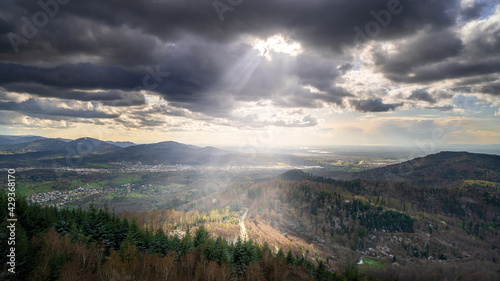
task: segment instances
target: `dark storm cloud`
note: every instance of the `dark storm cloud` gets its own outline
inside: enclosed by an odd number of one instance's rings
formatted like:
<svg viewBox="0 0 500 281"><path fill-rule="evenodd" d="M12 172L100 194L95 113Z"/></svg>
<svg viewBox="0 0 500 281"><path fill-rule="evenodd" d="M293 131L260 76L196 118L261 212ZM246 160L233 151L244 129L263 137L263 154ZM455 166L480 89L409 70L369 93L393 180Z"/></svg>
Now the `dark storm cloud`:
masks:
<svg viewBox="0 0 500 281"><path fill-rule="evenodd" d="M440 90L431 89L427 88L421 88L423 89L419 89L412 91L410 95L405 97L406 96L399 96L399 98L408 100L413 101L424 101L430 104L435 104L440 101L447 100L451 99L454 95L454 94ZM426 109L439 109L439 107L431 106L427 106Z"/></svg>
<svg viewBox="0 0 500 281"><path fill-rule="evenodd" d="M13 111L19 112L27 115L36 117L53 116L75 117L82 118L116 118L120 116L117 114L112 114L100 111L95 110L83 109L71 109L59 106L49 101L44 101L32 98L20 103L12 102L0 102L0 110Z"/></svg>
<svg viewBox="0 0 500 281"><path fill-rule="evenodd" d="M41 84L27 83L13 83L2 86L8 91L20 93L26 93L42 97L51 97L74 100L87 101L101 101L104 105L117 106L124 106L145 105L145 98L143 94L139 92L127 92L120 90L98 91L89 92L68 90L55 87L49 87Z"/></svg>
<svg viewBox="0 0 500 281"><path fill-rule="evenodd" d="M130 90L140 85L145 73L141 73L138 71L131 71L119 66L104 66L87 63L67 64L63 64L52 67L45 67L7 63L0 63L0 84L1 86L16 82L23 83L36 83L48 86L85 89L119 89Z"/></svg>
<svg viewBox="0 0 500 281"><path fill-rule="evenodd" d="M445 61L438 63L426 65L414 68L412 73L386 73L387 77L397 82L416 83L421 83L439 81L448 79L463 78L480 75L486 75L494 73L500 73L500 57L489 59L485 58L481 61L477 61L463 62L458 60L454 61Z"/></svg>
<svg viewBox="0 0 500 281"><path fill-rule="evenodd" d="M394 110L398 107L402 106L403 104L402 103L396 104L384 104L381 98L375 98L377 99L355 100L351 100L350 103L357 111L366 112L385 112Z"/></svg>
<svg viewBox="0 0 500 281"><path fill-rule="evenodd" d="M331 91L331 85L333 80L340 75L340 67L347 67L343 65L338 67L331 65L331 61L321 60L314 57L303 56L299 56L296 63L297 65L294 71L297 77L299 77L301 84L310 85L322 91Z"/></svg>
<svg viewBox="0 0 500 281"><path fill-rule="evenodd" d="M138 55L143 58L154 45L154 41L141 42L140 38L130 40L124 32L122 27L127 27L131 30L139 30L144 34L152 35L165 41L176 40L185 33L197 34L204 37L221 41L231 40L245 33L265 37L284 31L295 39L315 48L322 48L339 50L341 43L352 44L356 34L354 27L365 29L366 24L375 20L371 12L390 10L389 6L401 12L392 15L390 20L377 37L382 40L412 34L424 27L440 29L454 24L458 0L435 1L431 0L412 1L408 0L334 1L325 0L309 1L275 1L261 0L245 1L232 12L227 12L223 24L219 20L211 1L197 0L179 1L181 0L163 1L108 0L108 1L90 0L86 1L71 1L65 5L59 5L59 11L45 26L41 27L38 35L31 39L27 49L23 56L3 55L4 60L19 60L26 56L31 57L26 52L36 52L43 48L45 53L71 54L75 52L93 54L107 58L116 57L116 53L121 53L128 47L132 47L122 59L127 60ZM8 31L22 34L22 16L32 20L33 15L43 9L34 1L25 0L21 1L7 0L4 10L9 23L16 23L17 27ZM7 41L2 41L2 50L7 49L11 43ZM105 29L119 30L118 35ZM42 44L44 41L52 44Z"/></svg>
<svg viewBox="0 0 500 281"><path fill-rule="evenodd" d="M436 99L427 91L425 89L421 89L419 90L413 91L411 95L407 98L410 100L425 101L429 103L436 103Z"/></svg>
<svg viewBox="0 0 500 281"><path fill-rule="evenodd" d="M330 88L327 94L321 94L312 92L308 89L304 88L297 88L292 90L288 91L284 94L277 97L273 100L273 103L278 106L282 107L299 108L297 107L312 108L317 108L322 107L322 103L331 104L335 104L341 107L345 97L353 96L342 88Z"/></svg>
<svg viewBox="0 0 500 281"><path fill-rule="evenodd" d="M430 33L424 33L406 41L398 46L398 50L396 54L388 54L381 50L375 50L376 65L381 68L384 73L398 75L402 75L411 73L420 66L442 61L459 55L461 51L464 47L461 40L455 32L448 30Z"/></svg>
<svg viewBox="0 0 500 281"><path fill-rule="evenodd" d="M377 69L388 78L396 82L425 84L424 83L456 79L455 83L464 85L461 89L457 87L455 90L470 90L471 85L467 85L470 79L486 79L490 76L498 76L500 72L500 26L498 22L498 15L500 8L497 6L488 17L480 21L471 21L464 25L461 30L455 27L432 32L426 32L397 44L397 53L388 53L379 48L374 50ZM495 85L481 87L480 92L488 94L499 94L491 90Z"/></svg>
<svg viewBox="0 0 500 281"><path fill-rule="evenodd" d="M108 91L88 92L75 91L71 92L69 96L75 96L78 100L87 101L101 101L104 105L113 106L133 106L142 105L146 104L144 95L138 92L126 92L118 90L112 90Z"/></svg>
<svg viewBox="0 0 500 281"><path fill-rule="evenodd" d="M469 40L468 44L467 55L472 59L478 59L490 57L494 56L498 57L500 54L500 25L498 21L491 20L488 24L478 25L474 26L468 30L467 35Z"/></svg>
<svg viewBox="0 0 500 281"><path fill-rule="evenodd" d="M475 19L483 15L483 11L488 5L487 0L475 0L473 4L465 7L462 7L460 11L460 15L462 16L464 20L468 20Z"/></svg>
<svg viewBox="0 0 500 281"><path fill-rule="evenodd" d="M389 55L380 49L373 49L377 70L393 81L407 83L421 83L486 74L498 73L498 59L487 55L499 51L498 28L485 28L481 33L488 36L476 36L466 47L456 30L457 17L474 18L481 6L476 4L471 11L460 7L460 0L400 0L341 0L337 1L325 0L304 1L294 0L245 0L232 11L224 13L224 22L220 21L211 1L199 0L140 1L132 0L106 0L70 1L66 4L57 4L56 0L42 0L42 3L53 3L54 15L49 17L46 24L37 26L33 36L26 36L26 31L37 13L45 10L37 1L21 0L4 0L0 14L0 86L10 91L29 93L34 96L84 101L97 101L101 104L115 106L129 106L144 105L146 101L139 89L145 89L160 96L174 107L217 117L230 117L232 112L240 103L270 100L274 106L296 108L318 108L327 104L343 106L346 98L352 98L351 104L355 110L376 112L393 110L402 104L384 104L380 98L356 100L353 94L336 84L344 74L356 64L348 59L350 54L340 53L343 45L365 44L372 40L383 42L396 42L398 52ZM270 62L242 40L250 36L263 38L280 33L289 39L302 43L304 53L292 58L288 55L273 53ZM11 40L14 33L27 39L16 45L20 53L15 54ZM435 95L426 96L416 94L409 99L432 101ZM376 24L380 29L374 37L365 35ZM167 115L186 114L170 108L163 112ZM314 124L309 120L299 124Z"/></svg>
<svg viewBox="0 0 500 281"><path fill-rule="evenodd" d="M238 101L257 101L263 99L272 99L277 106L292 107L321 107L320 102L342 104L342 97L351 96L346 91L334 85L334 81L340 76L336 63L316 56L299 56L294 64L290 64L290 57L286 55L277 55L270 61L259 55L257 50L246 44L224 44L199 40L195 37L187 37L171 48L170 53L159 61L157 68L149 68L149 71L115 66L104 66L89 64L65 64L51 67L28 66L17 64L0 64L0 85L11 91L24 92L45 97L55 97L87 101L94 100L113 105L139 105L145 103L141 93L125 93L124 90L135 89L143 83L145 77L149 77L146 84L153 85L150 90L157 93L174 106L187 108L193 111L215 116L227 116ZM304 86L314 86L324 93L318 94L304 88ZM108 91L86 92L71 89L105 89ZM157 71L168 74L156 81L154 77ZM290 78L295 78L296 83L289 83ZM120 101L113 104L112 100Z"/></svg>
<svg viewBox="0 0 500 281"><path fill-rule="evenodd" d="M453 88L455 91L463 93L486 93L491 95L500 96L500 80L496 81L492 81L490 82L486 81L482 81L482 83L474 84L473 85L457 87Z"/></svg>

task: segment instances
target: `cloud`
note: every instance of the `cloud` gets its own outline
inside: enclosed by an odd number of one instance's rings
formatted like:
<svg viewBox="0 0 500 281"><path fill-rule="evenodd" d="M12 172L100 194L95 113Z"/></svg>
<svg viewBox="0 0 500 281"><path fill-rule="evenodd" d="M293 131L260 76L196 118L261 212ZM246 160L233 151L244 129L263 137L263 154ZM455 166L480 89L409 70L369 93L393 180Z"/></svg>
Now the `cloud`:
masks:
<svg viewBox="0 0 500 281"><path fill-rule="evenodd" d="M413 91L411 95L407 99L421 101L425 101L432 104L432 103L436 103L436 99L429 94L425 89L421 89L419 90Z"/></svg>
<svg viewBox="0 0 500 281"><path fill-rule="evenodd" d="M483 15L483 11L488 5L487 1L481 0L462 0L460 8L460 13L464 20L468 20L475 19Z"/></svg>
<svg viewBox="0 0 500 281"><path fill-rule="evenodd" d="M43 100L32 98L22 102L0 102L0 111L16 111L27 115L36 117L59 116L67 117L88 118L115 118L119 117L119 114L105 112L96 108L93 104L87 103L88 104L74 103L66 104L54 102L53 100Z"/></svg>
<svg viewBox="0 0 500 281"><path fill-rule="evenodd" d="M350 105L355 109L362 112L385 112L394 110L399 107L400 107L404 104L403 103L395 104L384 104L381 98L375 98L377 99L355 100L350 100Z"/></svg>
<svg viewBox="0 0 500 281"><path fill-rule="evenodd" d="M435 110L444 111L442 112L452 111L455 107L451 105L446 105L444 106L434 106L424 107L424 109L428 109Z"/></svg>
<svg viewBox="0 0 500 281"><path fill-rule="evenodd" d="M68 63L61 64L51 67L45 67L33 65L29 65L6 63L0 63L0 84L4 85L12 83L35 83L42 84L49 87L61 87L84 89L119 89L130 90L140 85L145 74L138 71L132 71L120 66L104 66L87 63L78 63L74 64Z"/></svg>
<svg viewBox="0 0 500 281"><path fill-rule="evenodd" d="M117 106L130 106L145 105L145 98L143 94L137 91L108 90L104 91L99 90L95 91L89 91L71 90L55 87L49 87L41 84L31 83L12 83L4 85L5 89L11 92L22 93L44 97L59 98L64 99L86 101L101 101L104 105Z"/></svg>
<svg viewBox="0 0 500 281"><path fill-rule="evenodd" d="M421 67L443 61L458 56L464 47L462 41L454 31L448 29L434 32L422 32L409 39L404 39L396 43L397 47L397 51L389 53L381 49L374 49L375 62L378 67L382 69L387 76L393 79L410 79L414 76L413 72Z"/></svg>
<svg viewBox="0 0 500 281"><path fill-rule="evenodd" d="M234 107L237 101L273 100L276 105L286 107L322 107L324 103L342 104L343 98L352 95L343 89L335 86L335 80L342 74L337 68L342 64L339 60L325 59L317 55L299 55L294 58L286 54L278 54L269 62L248 44L222 44L215 42L206 42L197 37L188 36L173 46L168 56L162 59L156 68L147 67L141 74L138 68L129 68L121 66L103 66L85 63L57 65L53 67L28 66L17 64L0 64L0 85L11 91L27 93L44 97L54 97L86 101L90 100L101 101L106 105L124 106L141 105L145 102L143 94L129 90L142 87L144 81L153 86L147 89L158 94L175 106L214 116L227 116ZM312 91L305 86L311 86L317 89L318 93ZM164 77L154 77L160 73L169 73Z"/></svg>
<svg viewBox="0 0 500 281"><path fill-rule="evenodd" d="M236 120L241 121L241 126L260 127L272 126L281 127L287 127L291 128L296 127L312 127L318 125L318 121L316 117L308 114L299 119L295 118L289 119L279 119L273 118L269 120L263 120L259 118L256 114L252 115L247 115L242 118Z"/></svg>
<svg viewBox="0 0 500 281"><path fill-rule="evenodd" d="M323 116L317 116L315 109L338 109L361 112L383 112L413 109L451 111L458 108L450 99L461 94L498 96L500 92L500 24L500 7L485 1L445 0L439 1L429 0L297 1L258 0L246 1L224 14L224 22L220 21L211 1L194 0L180 1L86 0L60 5L58 13L43 26L37 28L36 36L26 36L26 19L33 23L33 15L42 10L37 1L6 0L0 14L0 88L0 110L44 118L60 118L138 128L181 127L186 123L255 128L269 126L294 127L320 127ZM253 112L248 104L267 104L277 111L297 112L293 117L282 113L274 117ZM15 53L8 35L15 34L28 38L18 45L19 53ZM390 5L395 5L399 12L387 13ZM146 96L159 98L152 102ZM345 49L345 44L356 48Z"/></svg>
<svg viewBox="0 0 500 281"><path fill-rule="evenodd" d="M492 81L487 79L487 76L481 76L478 80L474 81L475 80L467 80L471 83L459 83L466 86L461 86L453 87L452 90L462 93L480 93L487 94L495 96L500 96L500 79Z"/></svg>
<svg viewBox="0 0 500 281"><path fill-rule="evenodd" d="M263 39L285 30L304 45L339 50L341 42L351 43L356 35L354 28L359 26L362 30L368 22L376 21L371 13L388 9L388 3L392 3L403 9L401 13L392 15L390 23L376 39L382 40L411 34L425 27L430 27L438 29L454 25L458 0L445 0L437 2L430 0L413 1L405 0L399 1L375 0L358 2L354 1L334 1L320 0L312 2L293 1L289 2L259 0L247 1L232 12L226 14L222 25L211 1L197 0L181 1L153 1L114 0L106 1L90 0L85 2L73 1L65 5L60 5L58 14L40 31L40 36L30 39L29 44L20 47L24 55L15 57L13 52L2 52L2 59L12 61L35 58L35 54L48 54L47 60L56 60L61 56L98 56L101 61L112 62L119 60L123 62L148 61L157 54L162 53L161 42L174 41L185 33L194 34L222 42L231 41L243 34L251 34ZM42 9L36 2L24 1L8 1L3 7L5 20L9 23L3 25L4 35L9 31L22 35L22 16L31 19L34 14ZM5 51L12 49L6 36L1 35L0 50Z"/></svg>
<svg viewBox="0 0 500 281"><path fill-rule="evenodd" d="M498 22L500 18L500 5L497 5L487 17L483 19L472 20L461 25L438 30L423 31L409 39L396 40L392 43L397 49L389 51L379 46L372 49L375 60L375 64L379 71L392 81L402 83L417 83L421 84L451 80L466 80L478 76L498 75L500 71L500 26Z"/></svg>

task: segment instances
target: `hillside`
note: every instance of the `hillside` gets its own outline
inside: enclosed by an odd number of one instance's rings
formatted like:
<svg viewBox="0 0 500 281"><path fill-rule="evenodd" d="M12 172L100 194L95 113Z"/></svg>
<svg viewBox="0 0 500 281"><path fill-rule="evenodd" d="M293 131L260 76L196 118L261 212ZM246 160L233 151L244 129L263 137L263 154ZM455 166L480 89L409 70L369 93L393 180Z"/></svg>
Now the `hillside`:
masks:
<svg viewBox="0 0 500 281"><path fill-rule="evenodd" d="M123 148L136 145L135 143L128 141L106 141L106 143L118 146Z"/></svg>
<svg viewBox="0 0 500 281"><path fill-rule="evenodd" d="M341 180L315 176L298 169L282 172L270 169L247 171L220 171L208 169L172 171L148 170L142 171L134 166L130 171L112 167L107 161L140 162L144 164L181 162L195 165L205 163L233 165L235 159L241 163L275 163L290 156L238 154L211 147L200 147L173 142L167 142L121 148L93 139L82 139L71 142L68 149L79 153L74 159L84 159L82 166L91 167L88 171L72 170L58 174L42 169L17 172L16 184L20 194L38 193L28 201L44 205L66 206L74 210L92 204L113 209L145 231L127 239L134 242L142 258L150 259L153 250L159 258L170 258L168 251L155 249L162 231L169 234L169 249L175 249L177 260L169 268L182 276L188 258L201 268L213 259L200 248L194 247L185 252L174 236L185 235L188 226L195 230L203 225L214 238L219 236L230 244L238 241L238 237L247 237L253 241L246 246L259 248L268 245L270 257L249 262L245 268L251 271L237 273L240 279L245 280L261 269L280 262L271 258L287 259L309 275L322 266L325 270L338 273L350 268L366 274L365 279L346 279L351 280L429 280L429 275L436 280L496 280L500 253L500 221L500 182L496 177L498 156L466 153L439 153L396 165L365 171L365 179ZM88 228L91 219L70 221L70 214L59 217L59 222L54 221L55 214L47 220L56 226L57 236L69 231L72 238L106 244L113 239L117 240L106 251L107 259L103 259L99 266L106 266L110 273L115 266L126 267L131 265L120 253L124 237L109 232L101 225ZM20 154L27 163L29 158L40 159L52 151ZM405 174L399 171L412 164L412 173ZM229 258L232 275L237 267ZM456 170L461 175L451 174L449 170ZM342 280L337 273L332 280ZM17 155L4 155L3 160ZM120 271L124 275L136 272ZM392 177L381 177L391 172ZM147 266L136 261L136 266ZM396 176L406 175L406 180ZM356 266L359 261L367 264Z"/></svg>
<svg viewBox="0 0 500 281"><path fill-rule="evenodd" d="M171 235L160 228L152 231L138 224L135 219L127 219L111 213L108 209L95 209L92 205L86 210L58 210L54 208L42 208L37 205L27 205L23 198L16 198L17 213L15 258L17 262L12 275L6 270L9 259L10 249L3 244L0 248L2 267L0 278L4 280L167 280L296 280L342 280L348 274L357 278L360 274L347 270L341 275L327 272L322 262L317 266L302 256L295 256L290 252L286 257L281 250L274 254L268 246L240 240L230 242L220 236L214 237L200 224L194 232L187 225L182 236ZM0 192L0 207L6 211L8 201L6 193ZM0 217L4 222L8 218L7 212L1 211Z"/></svg>
<svg viewBox="0 0 500 281"><path fill-rule="evenodd" d="M384 280L406 280L412 276L418 280L425 280L431 273L437 281L450 276L461 277L462 273L442 275L428 271L425 276L417 272L415 265L420 263L430 268L436 266L435 260L443 268L453 268L456 263L461 263L464 270L472 268L474 262L480 263L481 280L494 280L495 274L491 271L499 261L500 199L499 156L458 152L443 152L395 165L356 173L357 180L342 181L314 176L299 170L290 170L270 181L237 183L232 185L218 196L216 207L228 204L248 208L247 231L250 237L260 242L289 248L293 251L307 250L329 261L327 265L334 268L346 257L369 260L392 270L391 279L377 273L372 274ZM388 265L395 255L398 261L398 267ZM404 167L412 167L409 172L404 172Z"/></svg>
<svg viewBox="0 0 500 281"><path fill-rule="evenodd" d="M352 174L352 178L365 179L407 181L418 185L441 186L450 186L458 184L465 180L479 180L496 182L500 182L500 156L494 155L469 153L467 152L442 152L434 154L397 164Z"/></svg>
<svg viewBox="0 0 500 281"><path fill-rule="evenodd" d="M500 211L500 182L490 182L490 186L470 181L470 185L451 188L436 188L384 181L362 180L330 182L292 170L274 180L256 183L236 183L218 196L216 207L236 204L249 210L246 226L249 237L259 242L286 248L294 252L307 251L328 261L328 267L336 268L345 258L374 260L393 271L392 279L387 279L378 273L372 273L383 280L409 280L410 276L419 280L428 280L427 276L435 276L435 281L452 276L458 277L473 266L479 266L481 272L491 270L498 262L500 244L498 215ZM464 270L446 275L429 271L423 276L414 265L420 263L431 269L438 264L442 268L453 269L456 263L461 263ZM483 276L482 280L495 280L494 269ZM395 255L399 266L390 266ZM301 177L308 177L314 181L297 179L297 175ZM483 265L473 265L474 261Z"/></svg>
<svg viewBox="0 0 500 281"><path fill-rule="evenodd" d="M257 154L242 153L211 147L201 147L170 141L150 144L136 145L130 142L106 142L91 138L82 138L66 142L58 139L42 139L26 143L6 145L4 149L0 146L0 153L5 154L0 161L0 167L53 166L71 166L71 163L110 163L123 162L131 164L139 163L146 165L199 165L222 166L265 166L282 164L295 165L316 165L315 162L307 160L303 157L289 155Z"/></svg>
<svg viewBox="0 0 500 281"><path fill-rule="evenodd" d="M56 139L41 139L25 143L20 143L8 145L0 146L0 154L19 154L31 152L41 152L45 151L52 150L62 149L67 143L64 141Z"/></svg>
<svg viewBox="0 0 500 281"><path fill-rule="evenodd" d="M303 170L293 169L295 170L290 170L280 175L279 178L283 180L307 180L314 181L318 179L320 177L316 177L302 171Z"/></svg>
<svg viewBox="0 0 500 281"><path fill-rule="evenodd" d="M13 145L17 144L26 143L41 139L44 139L44 137L36 136L16 136L4 135L0 135L0 146L7 145Z"/></svg>
<svg viewBox="0 0 500 281"><path fill-rule="evenodd" d="M119 162L123 161L128 162L140 162L143 164L155 165L153 164L180 164L189 165L208 164L213 158L229 152L214 148L203 148L191 145L188 145L171 141L152 144L138 145L127 147L100 157L94 157L92 161L113 162Z"/></svg>
<svg viewBox="0 0 500 281"><path fill-rule="evenodd" d="M122 149L119 146L102 141L97 139L85 137L86 138L82 138L68 142L63 148L70 154L78 155L99 154L112 152Z"/></svg>
<svg viewBox="0 0 500 281"><path fill-rule="evenodd" d="M178 164L185 165L210 165L215 166L274 165L278 163L282 163L302 165L311 165L315 164L300 157L288 155L252 154L235 152L212 147L202 147L170 141L157 143L131 146L104 156L97 156L92 158L91 161L104 162L141 162L142 164L155 165L161 164L166 165L174 165Z"/></svg>
<svg viewBox="0 0 500 281"><path fill-rule="evenodd" d="M12 145L0 152L4 154L0 160L0 167L8 168L17 167L56 166L71 166L70 164L80 160L71 160L75 158L81 159L83 155L86 159L90 159L92 155L103 154L123 149L121 147L91 138L82 138L68 142L58 139L41 139L31 142Z"/></svg>

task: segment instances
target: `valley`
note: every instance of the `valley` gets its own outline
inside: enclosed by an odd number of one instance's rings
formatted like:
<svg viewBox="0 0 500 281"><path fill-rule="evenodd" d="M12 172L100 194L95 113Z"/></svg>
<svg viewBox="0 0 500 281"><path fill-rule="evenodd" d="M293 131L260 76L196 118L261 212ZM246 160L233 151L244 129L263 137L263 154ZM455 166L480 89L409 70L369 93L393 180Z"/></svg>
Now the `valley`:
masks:
<svg viewBox="0 0 500 281"><path fill-rule="evenodd" d="M462 152L442 152L404 161L404 153L385 152L355 153L351 156L346 152L315 154L249 154L213 148L202 148L170 142L150 145L119 147L96 140L83 139L55 149L8 155L0 160L5 172L9 163L15 163L18 196L25 196L28 204L77 211L103 207L121 218L136 222L139 227L150 233L161 231L181 239L187 235L186 228L196 231L202 227L215 239L221 236L228 243L247 241L268 247L271 254L289 253L290 259L302 257L307 262L306 271L314 273L315 267L322 266L332 274L342 274L351 269L375 280L426 280L430 273L437 280L447 277L463 280L495 280L498 276L500 249L500 156ZM85 146L100 148L61 158L60 151ZM33 158L30 166L17 159L26 159L27 154ZM432 272L422 273L421 268L431 268ZM46 161L59 164L45 167Z"/></svg>

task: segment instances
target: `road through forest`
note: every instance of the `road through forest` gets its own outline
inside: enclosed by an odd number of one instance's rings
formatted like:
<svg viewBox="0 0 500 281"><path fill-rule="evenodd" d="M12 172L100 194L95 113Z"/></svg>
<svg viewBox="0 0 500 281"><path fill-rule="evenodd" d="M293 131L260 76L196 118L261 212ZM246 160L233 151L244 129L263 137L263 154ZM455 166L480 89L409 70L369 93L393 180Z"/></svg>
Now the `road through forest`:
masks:
<svg viewBox="0 0 500 281"><path fill-rule="evenodd" d="M247 210L245 212L240 218L239 224L241 229L240 234L241 239L244 241L246 241L248 239L248 235L246 231L245 224L244 226L244 221L249 210L248 208L242 208Z"/></svg>

